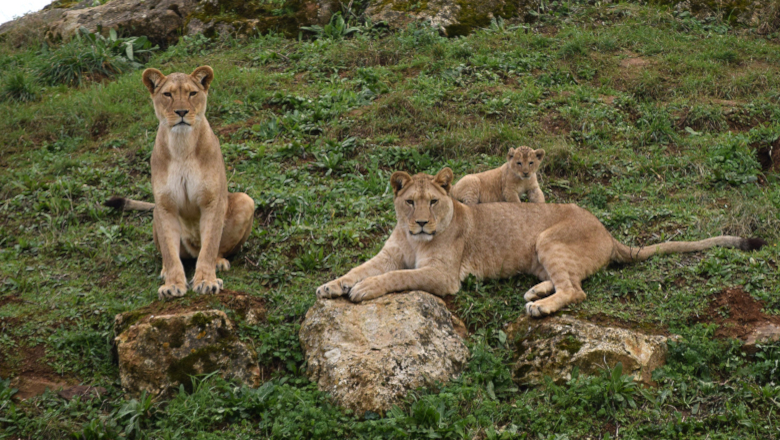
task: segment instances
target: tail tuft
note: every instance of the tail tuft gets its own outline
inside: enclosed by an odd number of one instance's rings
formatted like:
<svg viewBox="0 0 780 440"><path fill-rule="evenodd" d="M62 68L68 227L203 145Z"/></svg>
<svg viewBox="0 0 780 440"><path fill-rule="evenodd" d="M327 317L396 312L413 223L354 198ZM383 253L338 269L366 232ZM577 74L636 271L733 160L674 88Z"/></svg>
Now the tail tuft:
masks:
<svg viewBox="0 0 780 440"><path fill-rule="evenodd" d="M110 199L105 201L103 204L104 206L112 208L116 210L121 211L123 210L126 203L126 199L121 197L117 197L115 196Z"/></svg>
<svg viewBox="0 0 780 440"><path fill-rule="evenodd" d="M768 244L765 240L758 238L746 238L742 240L739 246L739 249L747 251L757 250L764 246Z"/></svg>

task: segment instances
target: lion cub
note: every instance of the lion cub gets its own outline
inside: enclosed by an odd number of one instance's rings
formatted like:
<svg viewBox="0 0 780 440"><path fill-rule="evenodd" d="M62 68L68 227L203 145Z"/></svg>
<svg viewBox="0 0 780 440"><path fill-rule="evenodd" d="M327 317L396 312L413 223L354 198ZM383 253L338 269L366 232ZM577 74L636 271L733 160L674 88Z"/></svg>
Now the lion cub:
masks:
<svg viewBox="0 0 780 440"><path fill-rule="evenodd" d="M154 243L162 255L164 285L158 289L159 299L183 296L187 290L187 282L181 258L197 258L196 268L191 287L197 293L218 293L223 287L223 281L216 277L216 269L227 270L230 264L224 257L236 253L251 233L254 211L254 200L245 193L228 193L225 167L219 142L205 116L209 86L215 76L210 66L200 66L192 74L174 73L166 76L156 69L146 69L141 77L150 94L159 124L151 159L151 181L155 204L114 197L105 204L123 210L153 210L153 227Z"/></svg>
<svg viewBox="0 0 780 440"><path fill-rule="evenodd" d="M457 200L470 205L481 203L502 202L520 202L520 195L527 193L529 201L533 203L544 203L545 199L537 180L536 173L545 154L543 149L534 150L526 146L521 146L515 149L510 147L507 157L507 163L498 168L480 173L467 175L460 179L458 183L452 188L452 194Z"/></svg>

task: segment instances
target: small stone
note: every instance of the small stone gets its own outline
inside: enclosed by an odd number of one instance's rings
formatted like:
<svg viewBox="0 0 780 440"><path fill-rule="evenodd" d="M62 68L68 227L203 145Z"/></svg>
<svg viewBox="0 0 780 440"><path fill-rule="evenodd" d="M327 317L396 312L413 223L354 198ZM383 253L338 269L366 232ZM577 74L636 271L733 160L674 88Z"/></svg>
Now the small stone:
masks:
<svg viewBox="0 0 780 440"><path fill-rule="evenodd" d="M452 316L441 299L427 293L416 291L404 294L391 294L355 305L344 298L318 300L309 310L300 330L299 337L306 356L309 378L318 384L320 390L328 392L338 404L361 414L369 411L382 414L404 398L408 391L437 382L445 382L461 372L469 356L468 350L454 329Z"/></svg>
<svg viewBox="0 0 780 440"><path fill-rule="evenodd" d="M624 374L632 374L636 381L649 385L653 384L651 372L664 364L667 352L667 338L663 336L649 335L626 329L600 326L564 315L550 317L540 320L523 316L509 326L507 330L508 339L512 344L518 357L512 369L513 380L520 385L536 385L544 383L544 376L549 376L554 381L560 383L570 380L572 369L577 366L580 372L591 375L598 374L604 368L614 368L618 362L622 362Z"/></svg>
<svg viewBox="0 0 780 440"><path fill-rule="evenodd" d="M759 345L772 343L775 342L780 341L780 326L770 323L764 323L749 333L742 347L743 351L748 354L756 354L759 350Z"/></svg>

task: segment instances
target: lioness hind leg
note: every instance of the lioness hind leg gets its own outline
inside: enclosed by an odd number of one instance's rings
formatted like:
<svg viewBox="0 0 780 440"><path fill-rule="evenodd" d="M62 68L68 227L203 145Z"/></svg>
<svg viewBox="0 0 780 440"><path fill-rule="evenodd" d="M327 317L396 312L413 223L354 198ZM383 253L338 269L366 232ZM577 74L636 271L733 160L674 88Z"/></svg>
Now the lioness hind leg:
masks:
<svg viewBox="0 0 780 440"><path fill-rule="evenodd" d="M551 274L552 284L554 287L555 293L542 299L526 303L526 310L529 315L535 317L540 317L548 315L557 311L570 304L583 301L586 297L586 295L580 286L580 280L571 278L570 274L563 272Z"/></svg>
<svg viewBox="0 0 780 440"><path fill-rule="evenodd" d="M228 197L228 206L219 247L219 254L226 264L224 257L232 255L236 253L248 238L251 232L255 207L253 199L244 193L230 193ZM219 270L220 259L217 259L217 267ZM224 270L229 268L229 264Z"/></svg>
<svg viewBox="0 0 780 440"><path fill-rule="evenodd" d="M550 281L544 281L530 288L524 295L524 299L527 301L534 301L538 299L544 298L552 294L555 290L553 283Z"/></svg>
<svg viewBox="0 0 780 440"><path fill-rule="evenodd" d="M230 264L228 260L220 256L217 260L216 265L216 270L219 271L228 271L230 268Z"/></svg>

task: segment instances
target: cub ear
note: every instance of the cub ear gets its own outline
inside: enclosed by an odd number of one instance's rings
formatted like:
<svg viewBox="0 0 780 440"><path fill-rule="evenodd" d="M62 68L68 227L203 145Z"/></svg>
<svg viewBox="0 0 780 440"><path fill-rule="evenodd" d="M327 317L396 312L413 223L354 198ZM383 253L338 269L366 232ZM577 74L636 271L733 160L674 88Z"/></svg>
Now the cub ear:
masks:
<svg viewBox="0 0 780 440"><path fill-rule="evenodd" d="M545 154L545 150L543 149L536 149L538 150L534 150L534 152L538 160L540 161L544 158Z"/></svg>
<svg viewBox="0 0 780 440"><path fill-rule="evenodd" d="M454 174L452 170L448 167L443 169L434 177L433 182L441 187L449 194L452 185L451 184L454 178Z"/></svg>
<svg viewBox="0 0 780 440"><path fill-rule="evenodd" d="M397 171L392 174L390 180L393 190L396 196L401 190L409 185L412 181L412 177L408 173L401 171Z"/></svg>
<svg viewBox="0 0 780 440"><path fill-rule="evenodd" d="M166 77L159 70L152 68L147 68L142 75L142 80L144 84L147 88L149 90L150 94L154 94L157 87L164 81Z"/></svg>
<svg viewBox="0 0 780 440"><path fill-rule="evenodd" d="M513 148L510 148L508 152L507 157L506 156L507 161L511 160L514 156L515 151L517 151Z"/></svg>
<svg viewBox="0 0 780 440"><path fill-rule="evenodd" d="M208 91L210 84L214 78L214 74L213 69L209 66L201 66L194 70L191 76L195 81L202 85L205 91Z"/></svg>

